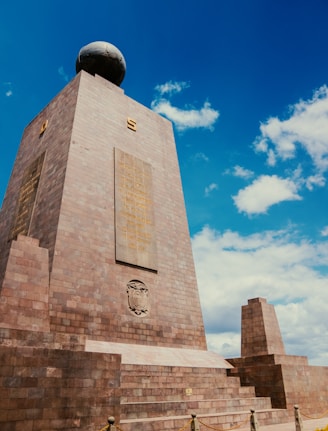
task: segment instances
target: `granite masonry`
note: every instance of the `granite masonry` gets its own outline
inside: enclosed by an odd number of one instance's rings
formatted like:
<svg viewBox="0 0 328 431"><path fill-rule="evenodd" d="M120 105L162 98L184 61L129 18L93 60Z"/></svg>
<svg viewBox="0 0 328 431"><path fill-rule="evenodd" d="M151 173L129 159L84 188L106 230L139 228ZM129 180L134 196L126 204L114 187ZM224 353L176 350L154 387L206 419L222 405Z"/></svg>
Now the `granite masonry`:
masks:
<svg viewBox="0 0 328 431"><path fill-rule="evenodd" d="M27 127L23 136L0 216L0 273L3 280L0 325L17 329L29 328L84 335L94 340L201 349L207 348L192 255L172 128L168 121L124 95L123 90L103 78L82 71L63 90ZM37 161L41 165L38 177L32 174ZM136 130L128 128L132 117ZM17 275L14 268L20 273L25 269L25 275ZM36 320L30 315L38 315Z"/></svg>
<svg viewBox="0 0 328 431"><path fill-rule="evenodd" d="M260 423L277 423L289 420L288 407L295 401L302 403L296 395L301 386L295 383L295 373L303 369L302 385L312 379L319 384L319 372L311 372L304 359L287 359L273 310L262 300L252 300L243 320L243 337L242 358L228 361L207 349L174 138L171 123L127 96L121 88L104 78L82 70L25 128L0 214L0 431L96 430L103 428L111 414L125 431L158 431L181 428L194 412L206 419L207 423L227 428L248 420L250 408L257 410ZM267 386L259 378L258 368L272 382ZM326 398L326 388L319 395Z"/></svg>
<svg viewBox="0 0 328 431"><path fill-rule="evenodd" d="M266 299L262 298L248 299L248 304L242 307L242 329L241 352L242 358L227 359L235 367L228 371L229 375L239 376L243 385L250 385L255 387L256 396L270 396L274 408L286 409L291 413L294 405L299 405L302 412L308 416L316 417L317 415L327 411L328 389L328 367L318 366L309 366L307 357L303 356L286 355L277 318L273 305L267 303Z"/></svg>

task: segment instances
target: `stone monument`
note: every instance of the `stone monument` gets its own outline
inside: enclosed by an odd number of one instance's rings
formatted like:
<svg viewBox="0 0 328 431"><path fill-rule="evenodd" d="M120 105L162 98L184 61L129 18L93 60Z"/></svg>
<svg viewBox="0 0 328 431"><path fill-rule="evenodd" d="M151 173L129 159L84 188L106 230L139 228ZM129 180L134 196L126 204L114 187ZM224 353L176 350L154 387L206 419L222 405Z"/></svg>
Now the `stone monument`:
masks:
<svg viewBox="0 0 328 431"><path fill-rule="evenodd" d="M266 299L262 298L248 299L248 304L242 307L241 350L241 358L227 359L234 367L227 372L231 375L240 377L242 385L255 387L256 396L270 396L273 408L287 409L290 418L294 418L294 406L299 405L304 414L311 415L315 417L327 411L328 385L328 367L309 365L307 356L286 355L275 310L273 304L268 304Z"/></svg>
<svg viewBox="0 0 328 431"><path fill-rule="evenodd" d="M171 123L127 96L118 85L122 81L125 71L125 61L119 50L106 42L95 42L81 49L76 64L78 75L31 122L25 129L1 212L0 231L2 296L8 298L2 305L0 326L5 327L84 335L90 340L206 350L206 343L175 146ZM17 261L15 251L26 244L33 255L33 289L27 282L18 289L13 284L14 265L24 267L24 260ZM26 303L33 290L35 296Z"/></svg>
<svg viewBox="0 0 328 431"><path fill-rule="evenodd" d="M127 431L157 431L186 428L192 413L205 416L209 425L228 428L248 421L251 408L258 412L259 423L266 424L286 421L290 417L286 411L301 389L311 387L314 401L318 390L327 400L327 370L312 371L308 366L304 357L286 357L274 310L262 299L251 300L243 312L242 357L228 361L207 349L174 138L171 123L124 94L120 87L126 71L124 56L116 47L106 42L94 42L82 48L76 61L77 76L28 124L23 135L0 214L0 431L28 430L32 431L73 430L92 431L103 428L109 415ZM293 377L302 371L309 373L315 385L310 385L306 375L294 391Z"/></svg>
<svg viewBox="0 0 328 431"><path fill-rule="evenodd" d="M132 367L145 366L147 375L159 373L157 367L174 382L173 367L186 367L186 377L196 367L206 366L223 373L232 366L220 356L207 350L174 138L171 123L127 96L119 86L124 78L126 66L122 53L108 42L94 42L82 48L76 61L77 75L25 128L0 214L0 347L1 363L0 426L2 431L21 427L32 430L70 429L95 430L110 413L119 422L122 408L125 374L133 371L135 377L140 370ZM190 379L183 380L182 397L190 396Z"/></svg>

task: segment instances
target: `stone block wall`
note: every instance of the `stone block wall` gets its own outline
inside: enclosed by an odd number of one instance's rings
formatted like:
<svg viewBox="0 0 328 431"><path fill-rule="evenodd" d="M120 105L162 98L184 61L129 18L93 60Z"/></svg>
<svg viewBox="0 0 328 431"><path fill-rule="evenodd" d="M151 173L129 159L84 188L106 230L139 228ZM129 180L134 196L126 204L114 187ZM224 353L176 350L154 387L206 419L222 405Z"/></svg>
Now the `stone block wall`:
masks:
<svg viewBox="0 0 328 431"><path fill-rule="evenodd" d="M287 406L291 408L296 404L299 405L301 412L310 416L315 417L327 411L328 389L328 367L323 366L297 365L289 364L291 365L282 364L281 367Z"/></svg>
<svg viewBox="0 0 328 431"><path fill-rule="evenodd" d="M233 376L238 376L242 386L253 386L255 389L256 396L261 397L270 397L273 408L287 409L287 402L284 389L284 383L282 373L281 365L276 365L272 364L263 366L254 364L253 366L242 366L228 370L228 375ZM228 360L233 364L234 364L234 360Z"/></svg>
<svg viewBox="0 0 328 431"><path fill-rule="evenodd" d="M235 367L227 371L230 376L239 376L243 386L255 386L256 396L270 396L274 408L288 409L292 417L294 404L298 404L302 412L311 415L321 414L327 410L328 388L328 367L310 366L307 357L301 356L286 355L278 323L273 305L268 304L264 298L255 298L248 301L248 305L242 307L242 357L227 360Z"/></svg>
<svg viewBox="0 0 328 431"><path fill-rule="evenodd" d="M57 232L56 247L50 282L50 322L52 331L63 332L76 332L97 340L200 349L206 349L206 342L183 197L177 156L171 123L125 95L121 89L98 76L92 76L82 71L81 75L67 167L59 222ZM154 224L152 228L156 236L157 248L157 268L154 270L116 260L116 243L115 220L118 216L115 195L115 154L116 149L151 166L153 200L147 204L154 213ZM148 313L140 316L133 314L129 308L127 285L132 280L139 280L148 288L147 305ZM136 122L136 132L127 127L127 118L133 118Z"/></svg>
<svg viewBox="0 0 328 431"><path fill-rule="evenodd" d="M323 413L327 410L328 388L328 367L314 366L308 365L305 357L290 356L286 355L284 358L280 356L274 357L272 354L270 362L267 357L243 358L233 359L229 359L229 362L236 367L227 371L229 375L240 377L241 384L245 386L255 386L255 391L257 396L267 396L271 397L273 408L281 408L288 409L292 416L294 405L298 404L302 412L314 417L319 414ZM274 361L279 361L280 358L281 363Z"/></svg>
<svg viewBox="0 0 328 431"><path fill-rule="evenodd" d="M108 416L113 415L119 420L120 411L119 407L120 399L120 356L106 354L41 348L21 347L10 347L1 345L0 350L0 431L52 431L56 429L67 430L82 429L86 431L94 431L106 425Z"/></svg>
<svg viewBox="0 0 328 431"><path fill-rule="evenodd" d="M74 334L56 333L46 332L31 331L28 329L22 330L18 329L4 328L0 328L0 346L7 347L26 347L55 349L75 351L85 351L85 336L82 336Z"/></svg>
<svg viewBox="0 0 328 431"><path fill-rule="evenodd" d="M23 298L26 285L14 300L15 284L27 268L27 264L11 256L10 265L16 265L14 277L12 271L7 272L2 302L17 301L3 327L23 328L27 324L34 330L84 335L96 340L199 349L206 350L206 341L195 272L174 138L171 123L125 95L123 90L102 78L81 71L37 116L25 129L0 215L0 286L5 273L11 242L14 251L13 226L19 225L16 219L26 223L24 235L39 240L40 248L48 250L49 283L48 292L49 303ZM141 185L149 194L144 202L132 203L126 230L133 239L126 247L125 253L130 255L137 245L147 243L147 236L142 237L142 230L156 240L156 246L148 252L152 265L148 268L117 256L118 245L115 227L120 214L116 205L118 200L128 207L128 173L134 183L147 176L137 175L130 165L125 171L122 196L117 200L118 167L115 154L123 154L148 166L151 188ZM133 312L127 292L128 284L135 281L147 287L146 312L140 315ZM27 180L35 164L41 166L37 184ZM36 289L38 276L34 274L29 289ZM135 131L128 127L128 118L135 120ZM47 308L49 312L48 326L43 318ZM147 211L154 216L151 224L147 218ZM23 220L27 210L31 220ZM138 209L142 215L141 222L136 214ZM42 285L40 292L44 292L46 286Z"/></svg>
<svg viewBox="0 0 328 431"><path fill-rule="evenodd" d="M242 340L241 347L241 356L245 357L270 354L285 354L284 344L283 343L278 322L273 305L267 303L266 299L262 298L249 299L247 305L242 307L242 315L241 336Z"/></svg>
<svg viewBox="0 0 328 431"><path fill-rule="evenodd" d="M29 329L33 331L42 331L49 332L50 328L49 315L49 267L48 250L44 248L39 247L39 240L30 237L19 235L16 241L12 241L5 273L0 299L0 328Z"/></svg>
<svg viewBox="0 0 328 431"><path fill-rule="evenodd" d="M44 161L32 215L27 235L39 239L41 247L47 248L49 252L49 269L51 269L57 230L57 226L60 210L66 167L76 103L77 91L79 83L79 76L77 76L27 125L23 135L0 213L0 289L2 284L12 237L11 231L15 223L19 204L20 193L25 174L38 157L44 154ZM42 126L46 121L48 125L44 133L40 133Z"/></svg>

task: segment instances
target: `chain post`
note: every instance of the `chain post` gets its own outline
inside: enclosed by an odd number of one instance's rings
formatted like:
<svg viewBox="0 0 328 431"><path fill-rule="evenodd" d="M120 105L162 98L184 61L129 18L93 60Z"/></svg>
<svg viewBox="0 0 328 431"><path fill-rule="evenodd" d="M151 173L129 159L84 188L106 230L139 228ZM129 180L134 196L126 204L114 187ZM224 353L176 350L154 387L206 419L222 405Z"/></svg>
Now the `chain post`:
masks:
<svg viewBox="0 0 328 431"><path fill-rule="evenodd" d="M115 422L115 418L113 416L109 416L111 417L108 417L108 423L109 425L107 430L110 431L117 431L117 429L115 425L114 426Z"/></svg>
<svg viewBox="0 0 328 431"><path fill-rule="evenodd" d="M196 414L191 414L192 418L190 430L193 431L200 431L200 425L198 420L196 416Z"/></svg>
<svg viewBox="0 0 328 431"><path fill-rule="evenodd" d="M299 407L300 406L296 405L294 407L295 426L295 430L298 431L304 431L303 424L300 412Z"/></svg>
<svg viewBox="0 0 328 431"><path fill-rule="evenodd" d="M259 431L259 428L257 419L256 415L255 410L251 409L250 424L250 431Z"/></svg>

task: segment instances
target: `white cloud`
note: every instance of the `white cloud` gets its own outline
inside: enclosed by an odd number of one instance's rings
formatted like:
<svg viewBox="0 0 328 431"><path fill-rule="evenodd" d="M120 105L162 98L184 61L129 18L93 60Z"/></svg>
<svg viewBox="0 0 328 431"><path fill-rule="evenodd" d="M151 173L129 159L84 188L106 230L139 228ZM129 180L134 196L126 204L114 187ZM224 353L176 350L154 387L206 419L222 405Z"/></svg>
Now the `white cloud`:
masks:
<svg viewBox="0 0 328 431"><path fill-rule="evenodd" d="M61 65L58 69L58 74L62 77L65 82L68 82L69 81L69 77L67 73L64 71L64 67L62 66Z"/></svg>
<svg viewBox="0 0 328 431"><path fill-rule="evenodd" d="M186 82L179 82L167 81L169 82L163 84L155 86L155 90L161 94L159 95L169 94L167 95L172 95L180 92L184 89L188 88L191 85Z"/></svg>
<svg viewBox="0 0 328 431"><path fill-rule="evenodd" d="M262 152L266 153L268 150L268 144L266 139L264 138L261 139L260 135L259 137L257 137L254 143L254 147L256 152Z"/></svg>
<svg viewBox="0 0 328 431"><path fill-rule="evenodd" d="M206 336L207 340L207 344L208 350L217 352L225 358L231 358L239 356L239 348L236 346L240 346L241 340L240 333L228 332L221 332L216 334L208 333Z"/></svg>
<svg viewBox="0 0 328 431"><path fill-rule="evenodd" d="M265 297L269 303L276 303L276 310L287 354L308 355L312 364L322 364L327 357L328 333L328 321L326 317L326 305L328 301L328 276L324 276L316 271L317 264L328 268L328 252L327 241L316 244L297 239L293 227L279 231L269 231L247 236L242 236L236 232L228 231L221 233L206 227L192 238L193 251L200 294L209 347L228 357L238 357L240 353L240 320L241 306L247 304L247 300L256 297Z"/></svg>
<svg viewBox="0 0 328 431"><path fill-rule="evenodd" d="M315 91L311 99L304 101L303 100L290 107L290 114L287 119L281 120L276 117L269 118L266 122L261 124L260 128L261 134L255 139L254 146L256 151L267 153L268 157L268 164L274 167L277 159L284 160L290 159L296 157L298 147L301 147L311 158L315 169L323 172L328 169L328 87L325 85Z"/></svg>
<svg viewBox="0 0 328 431"><path fill-rule="evenodd" d="M205 188L205 196L208 197L212 191L216 190L218 189L218 185L215 183L211 183L210 185Z"/></svg>
<svg viewBox="0 0 328 431"><path fill-rule="evenodd" d="M190 158L194 161L203 161L208 162L209 160L208 156L207 156L203 153L201 152L199 152L195 154Z"/></svg>
<svg viewBox="0 0 328 431"><path fill-rule="evenodd" d="M271 149L269 150L268 151L267 164L270 166L275 166L276 164L276 156L273 150Z"/></svg>
<svg viewBox="0 0 328 431"><path fill-rule="evenodd" d="M323 175L319 173L320 174L312 175L311 175L305 179L305 183L307 188L312 191L315 185L316 186L322 187L325 185L326 181Z"/></svg>
<svg viewBox="0 0 328 431"><path fill-rule="evenodd" d="M321 231L321 235L325 237L328 236L328 225L324 227Z"/></svg>
<svg viewBox="0 0 328 431"><path fill-rule="evenodd" d="M2 86L3 85L5 89L5 96L7 97L11 97L13 94L12 83L8 81L9 82L3 82Z"/></svg>
<svg viewBox="0 0 328 431"><path fill-rule="evenodd" d="M163 99L159 101L152 102L151 107L156 113L161 114L168 118L168 119L174 123L178 130L182 131L187 129L194 128L203 128L212 130L215 123L219 116L218 111L212 109L209 102L205 102L202 108L198 109L182 109L175 107L171 105L170 101Z"/></svg>
<svg viewBox="0 0 328 431"><path fill-rule="evenodd" d="M190 86L185 82L174 82L170 81L164 84L155 86L155 90L159 93L151 103L151 108L157 113L163 115L173 122L176 127L179 131L183 131L187 129L196 128L203 128L213 130L213 127L219 116L219 112L213 109L208 101L204 102L203 106L199 109L191 107L186 107L183 109L173 106L168 98L161 97L166 93L169 98L172 94L180 92Z"/></svg>
<svg viewBox="0 0 328 431"><path fill-rule="evenodd" d="M251 178L254 174L254 172L245 168L242 167L238 165L235 165L233 169L233 174L234 176L246 179Z"/></svg>
<svg viewBox="0 0 328 431"><path fill-rule="evenodd" d="M291 200L301 200L301 197L297 193L297 185L292 180L279 178L275 175L271 176L263 175L253 181L253 183L238 192L233 198L234 202L237 207L239 212L244 212L249 215L256 214L265 213L269 207L280 202Z"/></svg>

